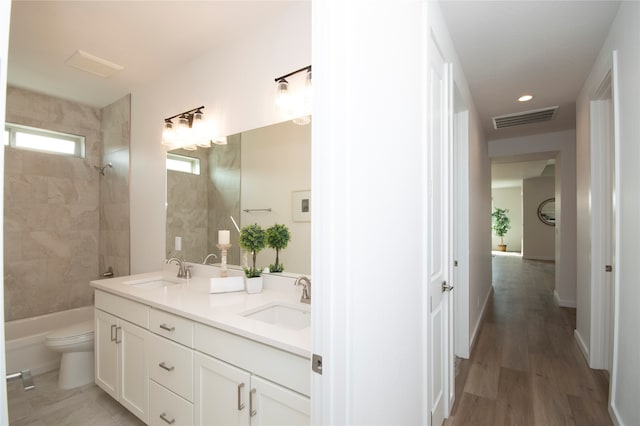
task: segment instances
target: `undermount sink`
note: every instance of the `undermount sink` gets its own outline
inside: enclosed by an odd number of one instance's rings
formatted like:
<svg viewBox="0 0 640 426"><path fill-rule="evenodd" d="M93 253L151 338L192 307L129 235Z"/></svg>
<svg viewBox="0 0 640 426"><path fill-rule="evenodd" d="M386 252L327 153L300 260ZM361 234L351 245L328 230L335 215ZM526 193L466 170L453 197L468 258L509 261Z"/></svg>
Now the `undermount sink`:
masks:
<svg viewBox="0 0 640 426"><path fill-rule="evenodd" d="M300 330L310 326L310 320L311 316L309 308L300 306L301 307L277 303L273 303L252 310L243 314L244 317L252 319L280 327L292 330Z"/></svg>
<svg viewBox="0 0 640 426"><path fill-rule="evenodd" d="M151 278L143 279L128 281L124 282L124 284L133 286L137 288L161 288L173 285L179 284L178 282L170 281L165 279L161 277Z"/></svg>

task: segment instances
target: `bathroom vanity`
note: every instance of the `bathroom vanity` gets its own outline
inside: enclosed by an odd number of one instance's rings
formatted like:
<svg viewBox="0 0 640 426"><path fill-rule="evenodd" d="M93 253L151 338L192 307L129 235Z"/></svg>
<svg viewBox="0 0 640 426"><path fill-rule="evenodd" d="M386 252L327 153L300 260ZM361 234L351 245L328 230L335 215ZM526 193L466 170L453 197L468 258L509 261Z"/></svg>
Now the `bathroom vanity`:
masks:
<svg viewBox="0 0 640 426"><path fill-rule="evenodd" d="M176 278L174 268L159 272L136 275L92 282L95 292L95 383L148 425L193 425L310 424L310 307L299 302L300 288L294 288L292 277L265 276L265 288L261 294L248 294L244 292L209 294L209 278L198 276L187 280Z"/></svg>

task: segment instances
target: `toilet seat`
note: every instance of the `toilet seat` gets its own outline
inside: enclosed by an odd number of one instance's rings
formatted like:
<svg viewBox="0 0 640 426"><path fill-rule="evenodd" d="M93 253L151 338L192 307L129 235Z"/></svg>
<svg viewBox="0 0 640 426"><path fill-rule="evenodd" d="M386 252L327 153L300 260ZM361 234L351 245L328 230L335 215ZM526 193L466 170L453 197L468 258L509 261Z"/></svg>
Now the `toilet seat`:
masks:
<svg viewBox="0 0 640 426"><path fill-rule="evenodd" d="M58 346L78 344L92 341L94 337L94 322L90 320L59 329L53 331L46 336L47 343L52 346Z"/></svg>

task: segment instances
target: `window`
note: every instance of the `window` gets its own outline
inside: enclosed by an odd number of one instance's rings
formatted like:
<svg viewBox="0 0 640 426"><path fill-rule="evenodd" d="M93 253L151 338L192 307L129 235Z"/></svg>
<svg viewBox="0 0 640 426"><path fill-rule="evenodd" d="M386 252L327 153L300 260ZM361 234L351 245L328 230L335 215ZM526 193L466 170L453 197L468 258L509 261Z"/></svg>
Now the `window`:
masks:
<svg viewBox="0 0 640 426"><path fill-rule="evenodd" d="M10 146L15 148L42 152L79 157L84 158L85 152L85 137L53 131L8 123L5 125L4 141L3 142L5 146Z"/></svg>
<svg viewBox="0 0 640 426"><path fill-rule="evenodd" d="M196 175L200 175L200 160L197 158L190 157L171 153L167 153L167 157L166 166L167 170L182 172Z"/></svg>

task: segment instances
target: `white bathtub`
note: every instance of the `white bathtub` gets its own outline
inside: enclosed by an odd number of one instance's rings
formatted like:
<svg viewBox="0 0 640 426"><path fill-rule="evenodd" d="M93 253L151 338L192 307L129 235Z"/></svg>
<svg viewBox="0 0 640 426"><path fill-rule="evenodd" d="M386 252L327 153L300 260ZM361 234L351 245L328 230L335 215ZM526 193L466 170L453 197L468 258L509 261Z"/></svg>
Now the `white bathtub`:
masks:
<svg viewBox="0 0 640 426"><path fill-rule="evenodd" d="M40 374L57 369L60 362L60 354L49 350L45 345L45 337L51 330L86 321L94 318L94 306L84 307L6 322L5 329L6 370L8 374L27 369L31 370L32 375Z"/></svg>

